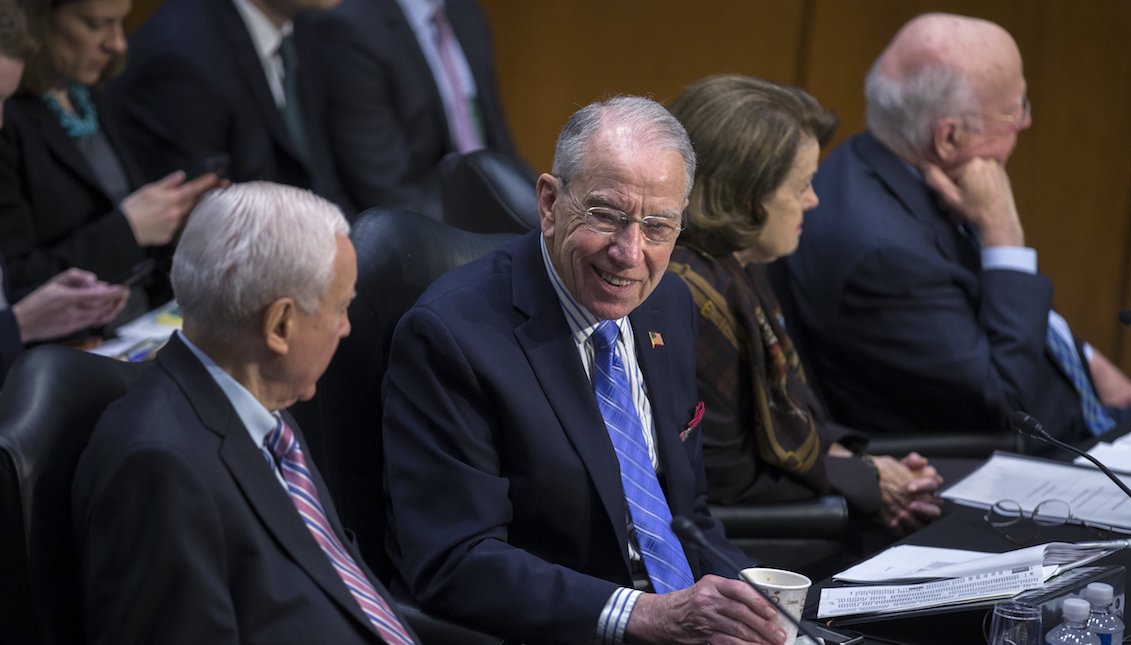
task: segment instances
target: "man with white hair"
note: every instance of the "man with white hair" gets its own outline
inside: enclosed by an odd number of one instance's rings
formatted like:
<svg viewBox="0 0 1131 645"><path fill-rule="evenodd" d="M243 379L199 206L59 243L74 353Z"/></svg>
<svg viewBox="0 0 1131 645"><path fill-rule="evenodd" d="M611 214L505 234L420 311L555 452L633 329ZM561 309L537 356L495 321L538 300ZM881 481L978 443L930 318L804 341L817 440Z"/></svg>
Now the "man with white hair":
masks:
<svg viewBox="0 0 1131 645"><path fill-rule="evenodd" d="M946 14L925 14L906 23L875 63L866 82L868 130L838 147L821 166L814 185L821 202L808 219L798 252L785 261L799 320L792 321L813 364L833 416L842 423L877 432L1001 429L1012 411L1023 409L1042 421L1047 431L1067 441L1080 441L1113 428L1131 402L1131 382L1100 353L1075 341L1064 319L1052 310L1052 283L1037 272L1036 251L1024 246L1024 234L1005 167L1019 136L1032 122L1020 51L1007 30L986 20Z"/></svg>
<svg viewBox="0 0 1131 645"><path fill-rule="evenodd" d="M184 332L176 334L130 391L103 414L77 467L72 494L75 532L81 551L85 632L90 643L228 643L415 643L389 597L365 566L340 525L326 486L304 451L305 441L285 407L310 398L340 339L350 332L347 309L354 295L356 260L345 218L337 207L305 190L268 183L237 184L208 194L192 212L174 256L171 280L184 318Z"/></svg>

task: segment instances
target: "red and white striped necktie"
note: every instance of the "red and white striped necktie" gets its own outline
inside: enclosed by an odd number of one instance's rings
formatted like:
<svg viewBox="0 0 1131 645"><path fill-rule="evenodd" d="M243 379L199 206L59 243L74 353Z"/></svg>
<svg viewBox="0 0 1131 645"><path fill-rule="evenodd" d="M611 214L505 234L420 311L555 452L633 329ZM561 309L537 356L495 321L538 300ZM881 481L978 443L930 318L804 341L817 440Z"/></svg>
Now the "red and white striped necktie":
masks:
<svg viewBox="0 0 1131 645"><path fill-rule="evenodd" d="M264 444L276 459L291 499L307 527L330 561L343 582L385 642L391 645L414 645L414 642L382 596L376 592L372 584L358 566L332 529L327 519L301 449L292 429L278 416L276 428L266 436Z"/></svg>

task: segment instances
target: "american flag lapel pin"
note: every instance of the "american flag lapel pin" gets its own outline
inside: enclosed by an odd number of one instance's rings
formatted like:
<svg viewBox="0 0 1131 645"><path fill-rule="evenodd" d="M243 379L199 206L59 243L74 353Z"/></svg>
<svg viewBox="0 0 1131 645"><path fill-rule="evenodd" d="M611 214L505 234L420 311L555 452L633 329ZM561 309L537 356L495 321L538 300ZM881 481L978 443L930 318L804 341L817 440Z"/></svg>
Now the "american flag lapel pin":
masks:
<svg viewBox="0 0 1131 645"><path fill-rule="evenodd" d="M649 331L648 334L652 348L660 347L664 347L664 341L661 333L654 331Z"/></svg>

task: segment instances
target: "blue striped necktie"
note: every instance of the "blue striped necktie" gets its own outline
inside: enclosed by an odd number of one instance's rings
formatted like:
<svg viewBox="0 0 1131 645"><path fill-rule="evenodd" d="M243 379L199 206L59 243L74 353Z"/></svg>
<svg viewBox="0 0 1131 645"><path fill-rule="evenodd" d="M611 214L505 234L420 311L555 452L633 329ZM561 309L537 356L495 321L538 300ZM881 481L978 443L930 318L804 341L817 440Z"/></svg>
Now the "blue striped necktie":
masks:
<svg viewBox="0 0 1131 645"><path fill-rule="evenodd" d="M1102 434L1116 425L1099 400L1086 373L1078 351L1049 325L1047 333L1047 346L1058 364L1068 377L1079 394L1085 425L1094 436Z"/></svg>
<svg viewBox="0 0 1131 645"><path fill-rule="evenodd" d="M657 593L665 593L690 587L694 580L684 553L670 526L672 519L669 507L653 468L644 439L642 424L634 406L624 365L615 350L619 329L614 321L605 320L600 323L593 335L595 342L595 361L594 386L597 400L620 465L621 480L641 555L653 587Z"/></svg>
<svg viewBox="0 0 1131 645"><path fill-rule="evenodd" d="M317 489L314 485L302 451L290 427L278 416L276 428L265 437L265 446L277 460L290 497L307 527L330 561L335 570L372 624L385 642L390 645L412 645L414 642L382 596L378 593L341 542L326 518Z"/></svg>

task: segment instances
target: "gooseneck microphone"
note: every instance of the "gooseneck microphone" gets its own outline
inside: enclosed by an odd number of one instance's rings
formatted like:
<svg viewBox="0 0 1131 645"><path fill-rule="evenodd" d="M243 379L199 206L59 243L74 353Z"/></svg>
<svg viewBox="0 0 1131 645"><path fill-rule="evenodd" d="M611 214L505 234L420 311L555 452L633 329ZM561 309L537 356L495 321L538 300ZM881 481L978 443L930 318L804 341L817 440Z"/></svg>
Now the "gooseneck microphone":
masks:
<svg viewBox="0 0 1131 645"><path fill-rule="evenodd" d="M684 516L674 516L670 527L682 542L691 544L709 552L725 564L728 568L732 569L739 574L738 578L748 584L765 600L790 622L798 628L799 632L817 643L824 642L816 636L803 624L783 609L777 606L767 593L741 575L741 568L723 552L708 541L697 525L691 520Z"/></svg>
<svg viewBox="0 0 1131 645"><path fill-rule="evenodd" d="M1039 421L1024 411L1015 411L1010 415L1009 422L1023 436L1040 440L1083 457L1092 463L1117 485L1127 496L1131 498L1131 489L1117 476L1113 472L1091 455L1076 447L1056 439L1047 433Z"/></svg>

